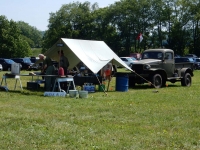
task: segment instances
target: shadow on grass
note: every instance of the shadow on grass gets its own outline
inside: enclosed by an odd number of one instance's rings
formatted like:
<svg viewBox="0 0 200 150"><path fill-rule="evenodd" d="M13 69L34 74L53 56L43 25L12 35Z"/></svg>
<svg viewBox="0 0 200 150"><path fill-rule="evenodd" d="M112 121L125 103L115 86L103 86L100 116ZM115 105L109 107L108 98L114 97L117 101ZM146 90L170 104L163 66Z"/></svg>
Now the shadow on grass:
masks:
<svg viewBox="0 0 200 150"><path fill-rule="evenodd" d="M30 90L26 88L23 87L23 90L19 89L21 90L15 89L17 90L9 90L6 92L12 93L16 93L26 95L34 95L43 96L44 92L44 89L42 88L40 88L36 90Z"/></svg>
<svg viewBox="0 0 200 150"><path fill-rule="evenodd" d="M150 86L147 84L143 84L139 85L137 84L133 87L129 87L129 89L139 90L144 89L142 90L147 89L157 89L152 86ZM176 84L170 84L165 87L161 87L163 88L172 87L182 87L180 85Z"/></svg>
<svg viewBox="0 0 200 150"><path fill-rule="evenodd" d="M19 89L13 90L8 90L7 92L16 93L24 95L31 95L44 96L44 92L45 92L43 87L41 87L36 90L30 90L25 87L23 87L23 90ZM157 89L153 87L148 85L149 84L140 84L142 85L137 84L133 87L128 87L128 90L146 90L153 89L151 90ZM101 93L103 94L108 93L106 94L117 92L121 92L119 91L116 91L116 90L114 86L111 86L111 90L110 87L107 92L107 88L105 88L105 92L103 91L95 91L95 93ZM172 88L174 87L178 88L176 87L181 87L181 85L177 84L168 84L168 86L164 87L161 88L170 88L168 87ZM5 90L0 90L2 93L2 91L6 92ZM129 92L127 91L121 91L122 92Z"/></svg>

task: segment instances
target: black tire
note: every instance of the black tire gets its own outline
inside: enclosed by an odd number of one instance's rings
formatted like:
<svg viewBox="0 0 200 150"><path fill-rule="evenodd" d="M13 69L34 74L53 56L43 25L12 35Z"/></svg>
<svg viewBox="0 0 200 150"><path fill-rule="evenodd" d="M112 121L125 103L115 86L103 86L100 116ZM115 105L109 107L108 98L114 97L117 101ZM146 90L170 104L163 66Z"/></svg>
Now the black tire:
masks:
<svg viewBox="0 0 200 150"><path fill-rule="evenodd" d="M184 86L189 86L187 87L191 86L192 82L192 79L190 74L188 73L187 72L181 80L181 85Z"/></svg>
<svg viewBox="0 0 200 150"><path fill-rule="evenodd" d="M161 88L163 84L162 82L162 78L160 74L154 74L152 78L152 81L151 81L153 85L153 87L157 88Z"/></svg>

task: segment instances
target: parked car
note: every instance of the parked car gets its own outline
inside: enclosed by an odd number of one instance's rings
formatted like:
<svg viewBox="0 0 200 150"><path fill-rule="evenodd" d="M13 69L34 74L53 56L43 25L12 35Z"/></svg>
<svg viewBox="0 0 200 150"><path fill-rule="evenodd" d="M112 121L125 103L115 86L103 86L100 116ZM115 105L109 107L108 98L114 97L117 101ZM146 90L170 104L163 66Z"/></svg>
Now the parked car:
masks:
<svg viewBox="0 0 200 150"><path fill-rule="evenodd" d="M135 57L131 57L132 60L134 61L138 61Z"/></svg>
<svg viewBox="0 0 200 150"><path fill-rule="evenodd" d="M199 58L194 54L188 54L186 55L184 56L186 57Z"/></svg>
<svg viewBox="0 0 200 150"><path fill-rule="evenodd" d="M174 54L174 58L180 58L181 56L177 54Z"/></svg>
<svg viewBox="0 0 200 150"><path fill-rule="evenodd" d="M182 57L178 58L175 58L175 63L179 63L184 62L194 63L194 59L189 57Z"/></svg>
<svg viewBox="0 0 200 150"><path fill-rule="evenodd" d="M194 62L194 68L195 70L199 70L200 68L200 58L193 58Z"/></svg>
<svg viewBox="0 0 200 150"><path fill-rule="evenodd" d="M31 69L34 70L40 70L42 66L42 65L41 61L39 64L38 60L39 62L39 57L37 57L31 56L33 57L29 57L32 63Z"/></svg>
<svg viewBox="0 0 200 150"><path fill-rule="evenodd" d="M3 67L0 63L0 71L4 70L3 69Z"/></svg>
<svg viewBox="0 0 200 150"><path fill-rule="evenodd" d="M39 57L32 57L34 56L30 57L30 59L32 63L36 63L39 59Z"/></svg>
<svg viewBox="0 0 200 150"><path fill-rule="evenodd" d="M121 57L119 58L123 61L131 68L134 63L138 61L137 60L133 60L132 57Z"/></svg>
<svg viewBox="0 0 200 150"><path fill-rule="evenodd" d="M13 63L17 63L11 59L0 58L0 63L3 67L3 70L6 71L11 71L11 66ZM20 69L22 67L20 64Z"/></svg>
<svg viewBox="0 0 200 150"><path fill-rule="evenodd" d="M22 68L20 69L25 70L31 70L31 67L33 64L30 59L31 58L10 58L17 63L20 63L22 66Z"/></svg>
<svg viewBox="0 0 200 150"><path fill-rule="evenodd" d="M140 60L142 56L142 54L140 53L132 53L131 52L130 57L133 57L137 59L135 60Z"/></svg>

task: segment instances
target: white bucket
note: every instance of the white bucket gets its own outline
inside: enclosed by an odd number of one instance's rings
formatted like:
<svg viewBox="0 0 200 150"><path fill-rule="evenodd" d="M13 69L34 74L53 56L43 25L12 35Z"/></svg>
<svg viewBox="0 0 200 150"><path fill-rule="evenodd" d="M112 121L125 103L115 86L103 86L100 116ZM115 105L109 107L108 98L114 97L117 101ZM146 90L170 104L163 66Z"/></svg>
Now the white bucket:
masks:
<svg viewBox="0 0 200 150"><path fill-rule="evenodd" d="M79 97L82 98L88 98L88 91L79 91Z"/></svg>
<svg viewBox="0 0 200 150"><path fill-rule="evenodd" d="M78 91L76 90L69 90L69 96L73 98L76 97Z"/></svg>

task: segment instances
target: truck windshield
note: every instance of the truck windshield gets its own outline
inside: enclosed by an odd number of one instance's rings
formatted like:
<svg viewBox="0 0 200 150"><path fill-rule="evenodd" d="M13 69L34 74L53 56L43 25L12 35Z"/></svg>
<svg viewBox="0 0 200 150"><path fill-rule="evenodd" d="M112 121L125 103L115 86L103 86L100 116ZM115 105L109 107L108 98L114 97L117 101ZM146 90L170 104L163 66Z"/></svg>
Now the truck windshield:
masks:
<svg viewBox="0 0 200 150"><path fill-rule="evenodd" d="M142 55L142 59L158 59L162 60L163 58L163 53L161 52L144 52Z"/></svg>

